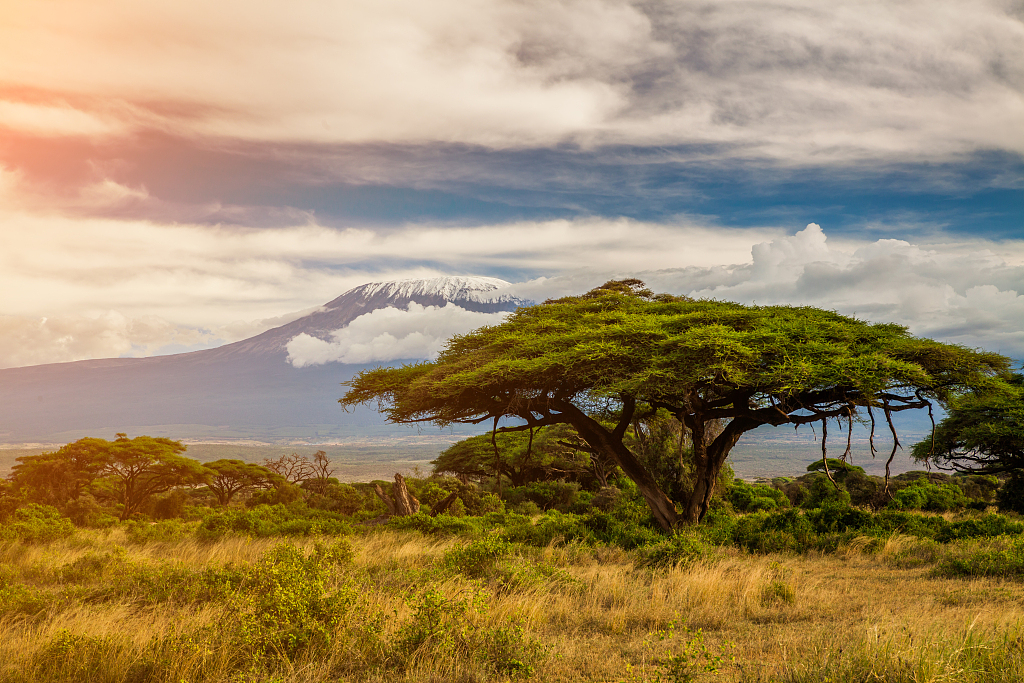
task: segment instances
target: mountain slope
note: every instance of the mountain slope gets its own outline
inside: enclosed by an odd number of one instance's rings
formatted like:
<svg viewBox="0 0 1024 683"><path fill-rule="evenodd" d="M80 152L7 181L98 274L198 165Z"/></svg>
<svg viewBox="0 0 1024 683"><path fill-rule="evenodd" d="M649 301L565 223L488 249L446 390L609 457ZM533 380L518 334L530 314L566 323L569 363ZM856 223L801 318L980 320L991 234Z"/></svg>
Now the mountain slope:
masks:
<svg viewBox="0 0 1024 683"><path fill-rule="evenodd" d="M494 292L508 283L492 278L452 277L367 284L345 293L313 313L251 338L209 350L159 357L92 360L0 370L0 443L61 442L88 435L111 438L114 432L144 433L188 439L215 438L246 438L264 440L314 439L328 440L409 432L407 427L386 426L377 412L366 408L345 414L335 402L344 390L340 385L364 367L337 363L301 368L289 366L285 346L294 337L302 333L323 339L361 315L389 306L405 309L411 301L424 306L442 306L450 302L468 310L480 312L510 311L529 302Z"/></svg>

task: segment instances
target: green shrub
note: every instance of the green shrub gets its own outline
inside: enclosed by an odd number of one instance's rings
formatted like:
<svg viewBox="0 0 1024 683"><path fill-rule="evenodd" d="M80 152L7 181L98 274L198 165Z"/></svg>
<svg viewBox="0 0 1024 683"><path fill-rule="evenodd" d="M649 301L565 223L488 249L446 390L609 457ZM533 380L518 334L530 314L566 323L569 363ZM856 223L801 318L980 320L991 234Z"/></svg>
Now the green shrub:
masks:
<svg viewBox="0 0 1024 683"><path fill-rule="evenodd" d="M535 481L521 486L507 489L502 493L505 502L513 506L530 500L543 510L552 509L567 513L577 500L579 493L579 484L575 482L553 481Z"/></svg>
<svg viewBox="0 0 1024 683"><path fill-rule="evenodd" d="M637 565L642 566L671 566L689 564L707 557L707 548L701 541L692 534L684 533L676 533L669 537L644 547L637 551Z"/></svg>
<svg viewBox="0 0 1024 683"><path fill-rule="evenodd" d="M740 479L736 479L728 491L728 500L734 509L739 512L771 511L781 508L789 507L789 500L782 491L771 486L762 484L751 485Z"/></svg>
<svg viewBox="0 0 1024 683"><path fill-rule="evenodd" d="M482 538L471 542L467 545L450 550L445 553L441 561L441 566L447 570L461 573L470 578L479 578L493 570L497 560L510 554L512 548L509 542L502 534L492 533Z"/></svg>
<svg viewBox="0 0 1024 683"><path fill-rule="evenodd" d="M933 572L935 576L956 577L981 577L1024 578L1024 537L1018 537L1013 539L1005 538L981 548L973 544L961 542L956 544L941 557Z"/></svg>
<svg viewBox="0 0 1024 683"><path fill-rule="evenodd" d="M895 493L889 505L890 509L903 510L923 510L933 512L944 512L957 509L963 509L969 502L960 487L952 483L934 484L923 479L919 479Z"/></svg>
<svg viewBox="0 0 1024 683"><path fill-rule="evenodd" d="M358 589L353 582L347 581L338 586L332 586L330 580L333 568L350 564L352 556L351 546L344 539L332 545L317 544L309 556L292 544L281 544L270 550L247 572L230 599L233 631L238 645L257 659L262 659L271 653L282 654L291 661L308 648L324 650L329 646L339 622L352 608L358 596Z"/></svg>
<svg viewBox="0 0 1024 683"><path fill-rule="evenodd" d="M482 532L483 524L481 518L457 517L447 514L443 514L433 517L421 511L413 515L407 516L393 516L387 520L387 528L395 530L412 530L429 535L476 535Z"/></svg>
<svg viewBox="0 0 1024 683"><path fill-rule="evenodd" d="M520 620L513 618L504 624L490 628L481 626L479 617L486 614L486 593L472 593L461 598L447 598L438 590L430 589L410 597L409 604L415 609L412 618L399 633L395 649L404 661L413 662L422 657L446 660L479 660L498 675L505 677L526 677L533 674L535 662L545 653L542 647L536 640L528 638Z"/></svg>
<svg viewBox="0 0 1024 683"><path fill-rule="evenodd" d="M801 505L804 509L813 509L829 503L841 504L848 506L852 503L849 492L841 488L837 489L825 475L819 475L812 480L807 487L806 497L802 500Z"/></svg>
<svg viewBox="0 0 1024 683"><path fill-rule="evenodd" d="M334 535L352 532L351 525L344 517L337 513L308 507L302 504L287 505L258 505L249 510L231 509L210 512L204 517L196 532L199 538L211 540L222 537L229 532L257 537L284 536Z"/></svg>
<svg viewBox="0 0 1024 683"><path fill-rule="evenodd" d="M193 524L174 519L157 522L146 522L134 520L130 520L122 524L129 542L139 544L144 544L148 542L168 542L180 540L190 535L193 529Z"/></svg>
<svg viewBox="0 0 1024 683"><path fill-rule="evenodd" d="M50 506L30 503L13 511L6 523L0 526L0 540L15 540L30 544L43 543L70 537L75 533L75 526L69 518L63 516L57 509Z"/></svg>
<svg viewBox="0 0 1024 683"><path fill-rule="evenodd" d="M993 537L1005 535L1019 535L1024 532L1024 524L1010 520L1004 516L996 514L987 514L980 517L961 521L944 524L936 533L936 540L943 543L963 539Z"/></svg>

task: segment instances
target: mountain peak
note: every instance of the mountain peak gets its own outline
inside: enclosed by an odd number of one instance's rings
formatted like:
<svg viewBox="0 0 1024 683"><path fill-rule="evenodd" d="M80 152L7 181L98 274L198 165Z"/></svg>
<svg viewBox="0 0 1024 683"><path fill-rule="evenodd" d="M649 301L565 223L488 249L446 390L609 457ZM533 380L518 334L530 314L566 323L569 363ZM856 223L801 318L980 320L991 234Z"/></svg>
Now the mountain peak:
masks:
<svg viewBox="0 0 1024 683"><path fill-rule="evenodd" d="M411 299L419 297L430 297L452 302L469 301L484 303L521 303L516 297L506 294L494 296L486 293L509 286L509 282L497 278L466 276L447 276L440 277L367 283L348 291L335 301L356 296L360 296L366 299Z"/></svg>

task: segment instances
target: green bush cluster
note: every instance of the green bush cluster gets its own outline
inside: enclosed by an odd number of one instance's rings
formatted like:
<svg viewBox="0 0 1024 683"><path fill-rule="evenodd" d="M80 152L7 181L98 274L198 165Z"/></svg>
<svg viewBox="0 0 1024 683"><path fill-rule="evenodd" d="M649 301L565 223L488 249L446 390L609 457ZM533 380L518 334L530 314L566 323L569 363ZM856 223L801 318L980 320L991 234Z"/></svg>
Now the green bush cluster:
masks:
<svg viewBox="0 0 1024 683"><path fill-rule="evenodd" d="M55 507L33 503L29 503L14 510L4 524L0 525L0 540L11 541L19 541L30 544L43 543L70 537L75 533L75 527L72 521L63 515Z"/></svg>
<svg viewBox="0 0 1024 683"><path fill-rule="evenodd" d="M340 514L316 508L311 508L301 503L294 503L289 505L280 504L272 505L258 505L250 509L230 508L211 512L204 517L196 532L200 539L212 540L231 533L260 537L281 536L305 536L321 534L342 534L351 532L351 523Z"/></svg>
<svg viewBox="0 0 1024 683"><path fill-rule="evenodd" d="M1004 537L986 547L979 548L972 544L961 542L955 543L943 554L934 570L934 575L950 577L994 577L1019 579L1024 578L1024 537L1018 536L1014 538Z"/></svg>

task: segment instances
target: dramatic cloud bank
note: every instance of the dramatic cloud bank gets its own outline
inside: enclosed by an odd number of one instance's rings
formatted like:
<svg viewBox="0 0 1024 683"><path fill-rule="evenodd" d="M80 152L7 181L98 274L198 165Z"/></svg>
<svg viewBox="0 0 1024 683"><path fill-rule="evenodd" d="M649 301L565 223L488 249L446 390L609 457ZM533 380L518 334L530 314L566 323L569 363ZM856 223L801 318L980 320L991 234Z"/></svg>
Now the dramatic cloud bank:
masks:
<svg viewBox="0 0 1024 683"><path fill-rule="evenodd" d="M813 223L796 235L753 246L751 263L739 266L710 268L690 268L649 274L648 279L654 287L696 296L762 304L814 305L877 322L895 322L906 325L916 334L998 351L1024 361L1024 264L1019 259L1020 251L1011 263L983 243L916 245L896 239L830 247L821 228Z"/></svg>
<svg viewBox="0 0 1024 683"><path fill-rule="evenodd" d="M483 313L468 311L449 302L445 307L426 306L410 303L407 309L382 308L358 317L344 328L333 332L329 342L302 333L287 343L288 359L296 368L334 362L357 364L402 359L422 359L435 357L448 339L454 335L466 333L483 326L498 324L508 317L509 313Z"/></svg>
<svg viewBox="0 0 1024 683"><path fill-rule="evenodd" d="M109 137L154 130L187 136L322 143L468 143L495 148L560 144L717 144L722 153L808 163L869 158L945 157L980 149L1023 151L1024 28L1018 6L998 0L914 0L910 2L696 2L650 3L619 0L514 1L510 0L360 0L338 3L162 0L140 3L123 0L43 1L6 6L0 37L0 126L34 134Z"/></svg>

